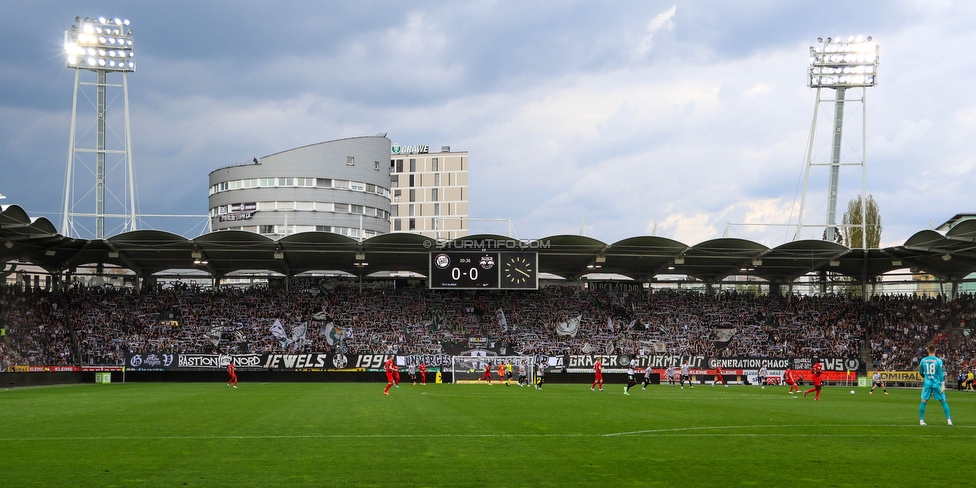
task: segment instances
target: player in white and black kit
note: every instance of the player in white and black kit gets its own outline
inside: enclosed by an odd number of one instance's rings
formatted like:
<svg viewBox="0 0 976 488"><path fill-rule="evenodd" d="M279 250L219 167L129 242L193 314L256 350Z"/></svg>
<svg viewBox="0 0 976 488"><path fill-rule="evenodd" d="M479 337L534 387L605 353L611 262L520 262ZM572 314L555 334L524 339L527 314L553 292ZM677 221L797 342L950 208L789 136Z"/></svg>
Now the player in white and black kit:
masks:
<svg viewBox="0 0 976 488"><path fill-rule="evenodd" d="M520 387L528 385L526 374L526 366L524 362L520 362L518 366L518 383Z"/></svg>
<svg viewBox="0 0 976 488"><path fill-rule="evenodd" d="M683 389L683 385L685 381L688 381L690 388L693 389L693 385L691 379L690 380L689 365L687 364L682 364L681 367L680 384L680 388Z"/></svg>
<svg viewBox="0 0 976 488"><path fill-rule="evenodd" d="M635 376L638 363L637 359L635 358L630 361L627 368L628 378L628 383L624 390L624 395L629 395L629 389L637 383Z"/></svg>
<svg viewBox="0 0 976 488"><path fill-rule="evenodd" d="M674 366L668 366L665 372L666 377L669 385L671 387L675 386L675 376L676 372Z"/></svg>
<svg viewBox="0 0 976 488"><path fill-rule="evenodd" d="M546 364L545 362L540 362L537 368L536 376L536 380L535 389L541 390L544 383L545 372Z"/></svg>
<svg viewBox="0 0 976 488"><path fill-rule="evenodd" d="M648 386L651 382L651 375L653 374L653 370L649 365L645 370L644 374L644 378L642 382L642 391L646 390L646 386Z"/></svg>
<svg viewBox="0 0 976 488"><path fill-rule="evenodd" d="M880 386L883 390L885 395L889 394L886 389L886 385L882 378L881 373L876 371L872 376L872 387L868 394L873 394L873 392L876 388Z"/></svg>
<svg viewBox="0 0 976 488"><path fill-rule="evenodd" d="M767 381L768 372L766 366L762 365L758 373L758 381L761 386L761 389L764 389Z"/></svg>
<svg viewBox="0 0 976 488"><path fill-rule="evenodd" d="M415 385L417 384L416 370L417 372L416 365L411 363L408 367L408 372L414 386Z"/></svg>

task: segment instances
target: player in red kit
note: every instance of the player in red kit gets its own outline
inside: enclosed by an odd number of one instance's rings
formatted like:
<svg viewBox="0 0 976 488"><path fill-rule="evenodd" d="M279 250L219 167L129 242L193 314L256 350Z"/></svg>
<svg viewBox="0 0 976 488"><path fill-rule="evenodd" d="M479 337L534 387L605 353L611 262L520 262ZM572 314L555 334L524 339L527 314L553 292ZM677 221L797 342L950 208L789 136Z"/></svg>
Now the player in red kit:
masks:
<svg viewBox="0 0 976 488"><path fill-rule="evenodd" d="M811 392L816 392L815 396L815 400L819 402L819 398L821 390L821 381L822 367L818 360L812 367L811 373L814 387L804 392L804 397Z"/></svg>
<svg viewBox="0 0 976 488"><path fill-rule="evenodd" d="M400 378L399 369L398 365L395 363L393 363L392 367L394 379L394 385L397 389L399 386Z"/></svg>
<svg viewBox="0 0 976 488"><path fill-rule="evenodd" d="M783 375L783 379L786 384L789 385L789 389L788 393L793 395L794 391L799 392L799 387L796 383L794 376L795 376L795 372L789 369L786 369Z"/></svg>
<svg viewBox="0 0 976 488"><path fill-rule="evenodd" d="M591 387L591 391L595 391L596 386L599 385L599 390L603 391L602 363L600 359L597 359L593 366L595 376L594 381Z"/></svg>
<svg viewBox="0 0 976 488"><path fill-rule="evenodd" d="M387 379L387 385L384 391L384 395L388 395L389 390L394 383L393 368L394 367L393 356L390 356L384 364L384 367Z"/></svg>
<svg viewBox="0 0 976 488"><path fill-rule="evenodd" d="M237 378L233 361L231 361L227 367L227 371L229 375L229 380L227 384L228 387L233 386L236 390L237 386Z"/></svg>
<svg viewBox="0 0 976 488"><path fill-rule="evenodd" d="M728 386L723 376L723 371L721 367L722 366L716 366L715 370L716 368L715 378L712 385L713 387L715 386L717 382L721 381L726 388L728 387Z"/></svg>
<svg viewBox="0 0 976 488"><path fill-rule="evenodd" d="M421 362L418 367L420 373L421 381L421 385L426 385L426 374L427 368L424 362Z"/></svg>
<svg viewBox="0 0 976 488"><path fill-rule="evenodd" d="M479 381L484 380L486 380L489 386L491 385L491 375L492 371L491 366L490 364L486 364L484 368L484 372L483 377L479 379Z"/></svg>

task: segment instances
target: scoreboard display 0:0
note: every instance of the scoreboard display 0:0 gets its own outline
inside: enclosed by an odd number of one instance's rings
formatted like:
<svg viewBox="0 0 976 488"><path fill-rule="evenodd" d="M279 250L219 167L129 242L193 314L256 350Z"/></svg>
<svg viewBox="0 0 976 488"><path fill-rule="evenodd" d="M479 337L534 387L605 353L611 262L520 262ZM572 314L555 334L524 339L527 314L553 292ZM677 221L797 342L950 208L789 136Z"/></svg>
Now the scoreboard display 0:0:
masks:
<svg viewBox="0 0 976 488"><path fill-rule="evenodd" d="M499 252L435 252L430 254L430 260L428 280L429 288L436 289L499 289Z"/></svg>

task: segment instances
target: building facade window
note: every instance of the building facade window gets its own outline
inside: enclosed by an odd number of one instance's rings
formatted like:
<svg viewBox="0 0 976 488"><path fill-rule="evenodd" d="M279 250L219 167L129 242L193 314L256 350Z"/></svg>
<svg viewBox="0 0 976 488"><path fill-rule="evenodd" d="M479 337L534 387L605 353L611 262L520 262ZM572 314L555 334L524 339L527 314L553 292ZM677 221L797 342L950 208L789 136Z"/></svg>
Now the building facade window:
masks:
<svg viewBox="0 0 976 488"><path fill-rule="evenodd" d="M409 202L415 202L416 200L416 190L414 189L410 189L409 192Z"/></svg>
<svg viewBox="0 0 976 488"><path fill-rule="evenodd" d="M409 159L409 172L414 173L412 172L416 172L416 159Z"/></svg>
<svg viewBox="0 0 976 488"><path fill-rule="evenodd" d="M347 160L346 162L347 166L354 166L355 164L355 160L354 156L347 156Z"/></svg>
<svg viewBox="0 0 976 488"><path fill-rule="evenodd" d="M431 171L435 171L433 172L439 171L438 168L438 158L432 158L432 164Z"/></svg>
<svg viewBox="0 0 976 488"><path fill-rule="evenodd" d="M416 222L414 218L410 218L408 224L408 230L415 230L416 228Z"/></svg>

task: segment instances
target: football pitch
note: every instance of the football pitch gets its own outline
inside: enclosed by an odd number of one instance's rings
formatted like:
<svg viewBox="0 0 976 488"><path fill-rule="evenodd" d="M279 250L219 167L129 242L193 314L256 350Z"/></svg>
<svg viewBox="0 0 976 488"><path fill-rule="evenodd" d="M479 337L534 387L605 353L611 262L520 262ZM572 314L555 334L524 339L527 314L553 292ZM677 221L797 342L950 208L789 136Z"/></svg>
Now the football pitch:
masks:
<svg viewBox="0 0 976 488"><path fill-rule="evenodd" d="M918 426L919 390L891 390L888 396L862 388L825 387L820 401L786 394L786 387L679 388L653 384L644 392L638 385L625 397L622 385L606 385L604 392L591 392L588 385L546 385L543 390L500 385L403 385L382 396L383 384L295 383L241 383L236 390L219 383L140 383L21 388L0 391L0 478L2 486L208 486L717 486L740 485L778 486L823 484L836 486L973 485L976 475L968 468L976 448L976 393L947 392L955 426L947 427L940 403L930 402L926 414L927 426Z"/></svg>

